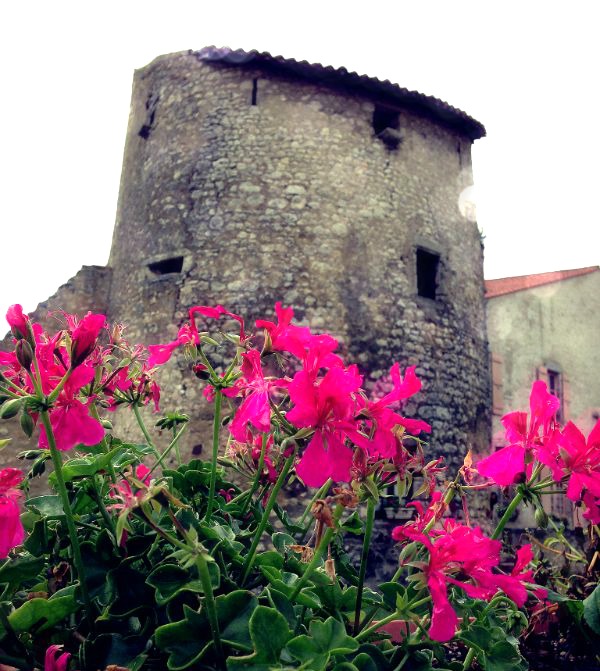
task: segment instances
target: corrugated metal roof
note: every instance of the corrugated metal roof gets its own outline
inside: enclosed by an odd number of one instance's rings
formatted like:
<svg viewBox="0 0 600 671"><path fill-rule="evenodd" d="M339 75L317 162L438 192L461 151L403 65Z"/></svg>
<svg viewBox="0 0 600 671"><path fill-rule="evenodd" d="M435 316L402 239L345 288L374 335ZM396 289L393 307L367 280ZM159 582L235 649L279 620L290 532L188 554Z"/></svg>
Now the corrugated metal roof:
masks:
<svg viewBox="0 0 600 671"><path fill-rule="evenodd" d="M337 68L272 55L267 52L236 50L209 46L194 53L202 61L219 62L236 66L256 66L268 68L272 71L295 76L333 86L339 86L358 93L369 94L384 100L395 102L404 107L434 119L453 129L460 131L473 140L483 137L486 133L484 126L464 112L437 98L403 88L387 80L381 80L354 72L350 72L344 68Z"/></svg>
<svg viewBox="0 0 600 671"><path fill-rule="evenodd" d="M486 298L491 298L560 281L595 272L600 270L600 266L593 266L578 269L566 270L519 276L485 281L486 294Z"/></svg>

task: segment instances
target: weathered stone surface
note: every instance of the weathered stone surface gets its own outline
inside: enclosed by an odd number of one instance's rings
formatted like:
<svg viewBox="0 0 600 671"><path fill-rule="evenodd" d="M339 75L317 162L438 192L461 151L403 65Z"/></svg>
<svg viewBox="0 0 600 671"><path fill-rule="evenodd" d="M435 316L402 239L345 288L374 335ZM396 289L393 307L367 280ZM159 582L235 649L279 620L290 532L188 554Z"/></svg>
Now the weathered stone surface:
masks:
<svg viewBox="0 0 600 671"><path fill-rule="evenodd" d="M387 371L396 360L404 367L417 364L424 390L409 406L411 416L426 416L433 426L432 449L458 462L469 446L486 447L489 437L489 377L483 294L482 246L476 224L460 214L458 195L471 183L470 138L438 120L367 93L254 67L205 62L188 52L161 57L135 73L116 224L108 269L94 271L104 278L96 290L60 294L48 303L68 310L105 309L110 319L127 323L130 339L152 344L172 339L191 305L220 303L252 320L271 315L276 300L293 305L300 322L336 335L349 361L358 361L369 387L385 392ZM208 444L207 409L181 355L161 373L167 395L162 405L195 414L187 446ZM440 250L436 301L416 296L416 246ZM374 134L373 111L380 102L397 107L401 142L394 150ZM147 264L183 256L182 272L159 276L151 272ZM250 104L255 81L256 105Z"/></svg>

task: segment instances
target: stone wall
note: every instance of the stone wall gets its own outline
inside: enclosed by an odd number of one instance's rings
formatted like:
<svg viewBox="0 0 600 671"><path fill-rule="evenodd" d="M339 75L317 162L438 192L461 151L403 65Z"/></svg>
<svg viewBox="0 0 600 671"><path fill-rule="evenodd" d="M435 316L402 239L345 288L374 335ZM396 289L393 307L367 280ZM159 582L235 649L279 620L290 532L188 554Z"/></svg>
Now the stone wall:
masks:
<svg viewBox="0 0 600 671"><path fill-rule="evenodd" d="M276 299L295 307L299 320L317 330L328 330L338 337L349 359L358 363L373 385L397 359L405 366L416 363L425 389L406 412L432 422L434 450L458 461L469 445L488 446L489 373L483 302L482 246L476 223L462 216L457 205L461 191L472 183L469 137L439 121L403 108L392 101L250 65L242 67L200 61L192 52L162 56L135 74L117 219L109 264L113 272L109 317L129 324L131 337L149 343L171 340L191 304L221 304L252 319L271 315ZM165 403L205 416L197 384L181 359L163 373L175 391ZM420 246L441 254L436 301L416 295L416 248ZM375 133L373 124L375 108L397 113L397 148ZM208 434L202 421L193 426L190 443L204 443Z"/></svg>
<svg viewBox="0 0 600 671"><path fill-rule="evenodd" d="M34 312L30 314L32 320L39 323L52 334L64 324L59 313L64 312L83 315L89 311L103 313L108 311L108 298L112 272L109 268L98 266L83 266L77 274L63 285L47 300L39 304ZM20 429L17 418L0 422L0 439L10 437L12 442L5 449L0 451L0 467L9 466L24 468L23 463L16 459L16 454L23 450L37 447L35 438L28 440ZM0 343L0 349L7 350L13 348L13 339L9 332Z"/></svg>

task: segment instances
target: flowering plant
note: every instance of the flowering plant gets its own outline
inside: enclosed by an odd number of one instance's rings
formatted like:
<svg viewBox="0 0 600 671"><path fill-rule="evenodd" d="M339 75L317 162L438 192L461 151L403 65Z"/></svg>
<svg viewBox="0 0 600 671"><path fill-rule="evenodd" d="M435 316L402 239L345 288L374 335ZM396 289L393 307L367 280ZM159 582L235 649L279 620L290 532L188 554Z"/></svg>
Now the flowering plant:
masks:
<svg viewBox="0 0 600 671"><path fill-rule="evenodd" d="M588 585L576 599L561 592L559 582L540 574L540 553L560 551L534 537L515 551L501 542L508 523L518 506L534 506L544 526L543 494L559 491L581 507L591 546L597 542L600 517L600 423L586 439L573 423L561 428L555 420L558 402L539 381L532 388L530 417L520 412L505 416L507 447L475 463L469 453L455 476L448 474L440 455L431 455L423 438L432 430L425 421L403 416L403 403L422 390L416 367L391 366L389 392L378 398L368 396L358 367L344 364L333 337L293 323L293 311L276 304L276 321L258 320L256 333L249 333L243 318L222 307L194 306L174 341L147 347L129 345L121 327L110 327L103 315L64 316L65 327L51 336L13 305L6 315L14 338L12 351L0 353L0 419L18 418L22 431L38 445L24 454L35 463L27 476L13 467L0 470L0 664L13 669L147 671L154 669L299 669L324 670L467 669L476 664L491 671L527 669L520 644L553 608L565 607L582 636L597 643L600 632L600 593L594 581L593 562L587 564ZM190 421L186 415L170 412L155 424L170 440L163 446L144 421L144 405L159 411L159 370L181 349L214 409L212 452L209 461L181 459L180 444ZM391 490L416 515L387 533L400 552L395 573L379 587L372 584L369 562L376 513ZM499 485L514 495L490 536L471 520L469 501L481 491ZM116 411L131 412L140 427L140 442L118 440L107 417L119 419ZM56 493L30 497L26 483L44 473L48 461L54 468L47 480ZM306 493L299 511L286 506L285 488L292 484ZM343 540L352 536L360 542L358 557L349 552ZM570 544L568 554L578 560L586 559Z"/></svg>

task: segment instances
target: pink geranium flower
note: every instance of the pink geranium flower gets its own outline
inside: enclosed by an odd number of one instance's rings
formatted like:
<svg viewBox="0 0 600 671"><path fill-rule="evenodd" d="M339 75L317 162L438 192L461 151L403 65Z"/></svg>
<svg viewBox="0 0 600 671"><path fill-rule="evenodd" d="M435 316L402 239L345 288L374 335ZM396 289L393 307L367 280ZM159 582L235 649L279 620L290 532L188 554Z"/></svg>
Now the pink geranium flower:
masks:
<svg viewBox="0 0 600 671"><path fill-rule="evenodd" d="M235 414L229 428L234 438L240 442L246 442L246 429L249 423L258 430L265 433L269 431L271 425L270 392L272 388L278 385L278 381L266 379L262 369L260 353L255 349L242 354L242 364L241 368L243 377L237 381L236 385L244 399Z"/></svg>
<svg viewBox="0 0 600 671"><path fill-rule="evenodd" d="M63 451L69 450L80 444L90 446L98 444L104 438L104 429L101 423L89 414L88 406L80 401L76 396L83 386L87 385L94 379L95 371L93 367L86 365L82 365L75 369L57 398L56 404L50 411L50 420L55 438L57 449ZM42 425L38 443L40 448L48 449L49 445L44 427Z"/></svg>
<svg viewBox="0 0 600 671"><path fill-rule="evenodd" d="M370 438L358 438L358 444L373 455L388 459L393 459L397 451L398 439L394 431L397 426L402 426L413 435L417 435L421 432L431 432L431 425L421 420L408 419L395 412L389 407L409 398L418 392L421 387L421 382L417 377L415 372L416 366L408 367L403 379L401 375L399 363L395 363L389 372L393 383L392 391L376 401L366 401L360 414L368 419L368 426L372 429Z"/></svg>
<svg viewBox="0 0 600 671"><path fill-rule="evenodd" d="M23 475L20 470L13 468L0 469L0 559L6 558L11 550L23 542L25 534L20 518L20 512L18 504L18 500L22 494L16 488L23 479Z"/></svg>
<svg viewBox="0 0 600 671"><path fill-rule="evenodd" d="M548 392L545 382L537 381L533 384L530 399L530 413L529 420L526 412L513 412L506 415L501 419L506 431L506 439L511 443L477 463L477 471L483 476L489 478L501 486L508 486L515 483L521 474L525 472L527 454L537 455L541 448L553 438L554 431L553 420L560 406L559 399Z"/></svg>
<svg viewBox="0 0 600 671"><path fill-rule="evenodd" d="M600 421L598 421L590 433L587 440L577 426L570 421L566 424L557 440L558 446L556 457L559 465L558 472L553 471L555 479L560 480L564 474L570 476L566 494L569 499L576 501L580 500L583 492L588 492L596 498L600 498Z"/></svg>
<svg viewBox="0 0 600 671"><path fill-rule="evenodd" d="M47 648L45 658L44 671L67 671L68 666L71 654L67 652L62 653L62 646L58 645L52 645Z"/></svg>
<svg viewBox="0 0 600 671"><path fill-rule="evenodd" d="M286 351L301 359L304 355L306 346L311 336L309 327L301 327L291 324L294 314L293 308L283 308L281 302L276 302L275 308L277 323L265 320L256 320L256 328L264 328L268 335L266 346L267 351Z"/></svg>
<svg viewBox="0 0 600 671"><path fill-rule="evenodd" d="M29 317L23 313L22 305L14 304L9 307L7 311L6 318L13 336L18 339L27 339L28 335L28 329Z"/></svg>
<svg viewBox="0 0 600 671"><path fill-rule="evenodd" d="M414 563L422 570L432 597L433 605L429 634L432 639L443 642L451 639L455 634L458 618L448 598L448 584L461 588L469 597L488 601L500 590L504 591L520 608L528 597L524 583L532 579L532 571L522 571L533 557L530 546L526 546L517 553L517 561L511 575L502 574L496 570L500 561L501 542L486 537L479 527L472 528L447 519L443 528L430 531L428 536L417 528L405 528L403 534L407 538L421 543L428 549L429 561Z"/></svg>
<svg viewBox="0 0 600 671"><path fill-rule="evenodd" d="M76 325L71 334L71 369L81 365L93 351L95 349L100 331L104 326L106 322L106 315L89 313Z"/></svg>
<svg viewBox="0 0 600 671"><path fill-rule="evenodd" d="M322 378L315 380L311 374L304 370L297 372L288 388L290 397L295 407L287 413L286 419L298 428L315 428L315 433L296 468L297 473L307 486L320 487L329 477L336 481L347 481L351 480L352 450L344 444L347 437L353 438L358 432L356 423L353 419L356 404L355 393L360 387L362 380L355 365L345 369L338 367L330 368Z"/></svg>

